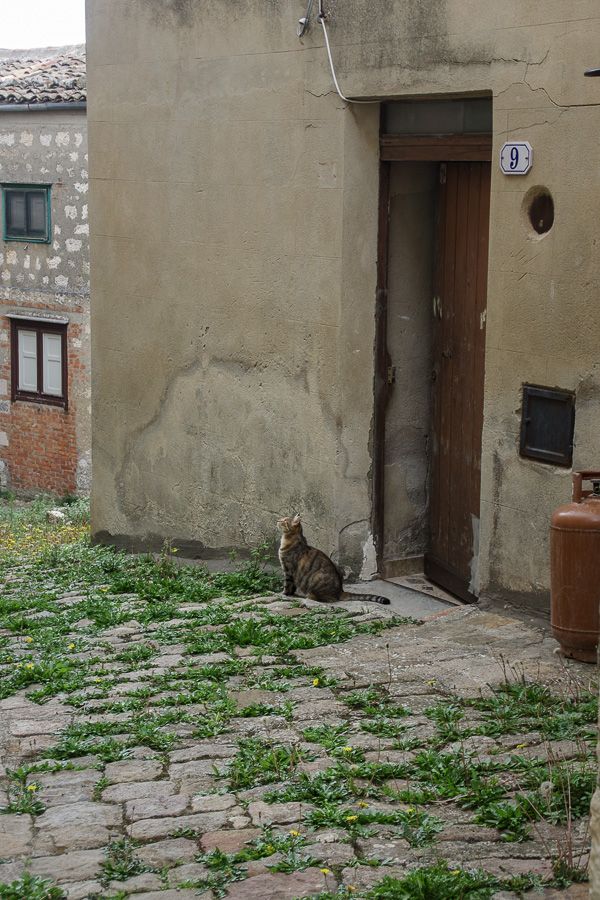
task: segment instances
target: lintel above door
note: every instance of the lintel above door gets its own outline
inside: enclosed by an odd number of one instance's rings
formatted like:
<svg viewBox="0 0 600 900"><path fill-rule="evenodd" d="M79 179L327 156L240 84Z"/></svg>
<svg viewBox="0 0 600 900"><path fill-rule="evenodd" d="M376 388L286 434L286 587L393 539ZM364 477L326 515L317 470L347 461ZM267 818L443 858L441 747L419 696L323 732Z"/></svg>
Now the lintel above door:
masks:
<svg viewBox="0 0 600 900"><path fill-rule="evenodd" d="M380 159L385 162L408 161L438 161L442 162L465 161L492 161L492 134L422 135L382 134L380 138Z"/></svg>

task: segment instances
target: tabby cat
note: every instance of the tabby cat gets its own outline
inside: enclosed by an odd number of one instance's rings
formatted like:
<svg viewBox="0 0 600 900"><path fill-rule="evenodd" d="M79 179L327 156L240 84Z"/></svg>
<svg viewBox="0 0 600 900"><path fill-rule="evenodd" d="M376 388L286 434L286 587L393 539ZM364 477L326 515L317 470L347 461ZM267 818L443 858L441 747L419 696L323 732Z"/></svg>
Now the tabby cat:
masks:
<svg viewBox="0 0 600 900"><path fill-rule="evenodd" d="M333 602L341 600L359 600L387 605L391 602L386 597L344 592L341 574L330 558L324 553L308 544L303 534L300 516L280 518L277 523L282 532L279 553L279 558L284 574L284 595L293 596L297 590L308 599L323 602Z"/></svg>

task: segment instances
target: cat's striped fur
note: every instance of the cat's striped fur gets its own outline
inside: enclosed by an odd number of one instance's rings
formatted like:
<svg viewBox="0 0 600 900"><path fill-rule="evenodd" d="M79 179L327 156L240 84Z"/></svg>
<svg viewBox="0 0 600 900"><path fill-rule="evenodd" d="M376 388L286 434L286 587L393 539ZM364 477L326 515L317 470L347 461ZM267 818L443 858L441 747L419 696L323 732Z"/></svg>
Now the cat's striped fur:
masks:
<svg viewBox="0 0 600 900"><path fill-rule="evenodd" d="M280 518L277 523L282 532L279 553L279 557L284 575L284 595L293 596L297 591L309 599L322 602L333 602L343 600L357 600L389 605L389 599L379 596L344 592L341 574L331 559L324 553L308 544L303 534L300 516Z"/></svg>

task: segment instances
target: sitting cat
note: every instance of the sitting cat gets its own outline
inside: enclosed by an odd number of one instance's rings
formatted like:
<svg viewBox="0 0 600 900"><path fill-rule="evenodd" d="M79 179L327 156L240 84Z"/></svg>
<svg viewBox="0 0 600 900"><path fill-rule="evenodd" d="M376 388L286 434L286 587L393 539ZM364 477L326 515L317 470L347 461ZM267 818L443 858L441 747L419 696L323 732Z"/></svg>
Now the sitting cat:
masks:
<svg viewBox="0 0 600 900"><path fill-rule="evenodd" d="M284 574L284 595L293 596L297 590L309 599L322 602L333 602L341 600L359 600L387 605L391 602L385 597L344 592L341 574L330 558L323 552L308 545L303 533L300 517L282 517L277 523L282 532L279 553L279 558Z"/></svg>

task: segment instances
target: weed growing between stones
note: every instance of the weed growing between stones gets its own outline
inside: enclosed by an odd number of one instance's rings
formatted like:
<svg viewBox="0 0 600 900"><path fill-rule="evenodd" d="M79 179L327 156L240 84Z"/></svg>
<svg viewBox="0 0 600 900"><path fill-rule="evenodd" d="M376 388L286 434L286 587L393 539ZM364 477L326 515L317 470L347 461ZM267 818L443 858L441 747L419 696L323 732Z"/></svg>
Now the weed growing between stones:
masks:
<svg viewBox="0 0 600 900"><path fill-rule="evenodd" d="M512 891L526 891L539 885L539 878L524 876L508 879L499 879L479 869L450 868L445 862L439 862L433 865L422 867L414 870L402 878L386 876L372 889L359 893L366 900L468 900L489 900L495 892L503 890ZM312 900L336 900L343 898L359 896L354 887L347 886L342 888L336 893L325 892L313 897Z"/></svg>
<svg viewBox="0 0 600 900"><path fill-rule="evenodd" d="M265 801L272 803L290 802L311 803L325 807L353 799L355 795L353 790L349 773L347 768L332 767L321 773L311 776L305 773L300 773L292 783L288 783L285 787L268 791L265 795Z"/></svg>
<svg viewBox="0 0 600 900"><path fill-rule="evenodd" d="M540 766L538 771L530 781L536 789L528 794L518 795L518 801L528 813L533 823L533 832L538 834L548 856L552 861L554 880L558 887L567 887L570 883L588 881L588 855L587 851L589 819L586 819L586 829L583 838L575 833L575 823L588 815L591 796L597 784L597 770L591 759L585 758L583 765L578 767L554 759L550 753L548 764ZM538 824L546 821L562 825L564 829L551 846ZM540 783L541 776L546 779Z"/></svg>
<svg viewBox="0 0 600 900"><path fill-rule="evenodd" d="M211 870L208 877L194 881L184 882L183 886L204 890L211 889L217 897L224 896L227 885L243 879L246 873L245 864L252 861L263 860L268 871L288 874L318 865L320 860L303 851L307 843L306 837L294 830L284 833L275 831L271 826L263 829L260 837L248 843L243 850L230 854L217 850L197 856L197 860Z"/></svg>
<svg viewBox="0 0 600 900"><path fill-rule="evenodd" d="M229 766L227 773L230 787L232 791L284 780L307 755L299 748L295 747L275 746L267 742L254 738L250 738L239 741L238 752Z"/></svg>
<svg viewBox="0 0 600 900"><path fill-rule="evenodd" d="M330 726L332 725L318 725L320 726L311 727L304 729L303 736L306 741L319 744L325 748L332 756L344 756L344 753L353 750L348 745L349 740L348 735L348 727L344 725Z"/></svg>
<svg viewBox="0 0 600 900"><path fill-rule="evenodd" d="M593 761L588 757L584 757L580 765L559 761L539 764L535 769L531 768L521 779L522 786L534 788L521 799L524 804L530 807L536 818L544 819L555 824L566 824L574 819L584 817L589 810L590 798L596 785L597 775Z"/></svg>
<svg viewBox="0 0 600 900"><path fill-rule="evenodd" d="M395 825L395 833L409 843L411 847L421 847L432 843L436 833L442 830L444 824L434 816L412 807L406 809L372 810L365 808L342 808L331 803L325 803L319 809L315 809L307 815L306 820L313 828L323 828L332 827L346 830L350 839L354 840L359 837L368 837L375 833L369 826L376 825ZM369 807L365 802L362 807Z"/></svg>
<svg viewBox="0 0 600 900"><path fill-rule="evenodd" d="M360 710L364 715L371 716L379 716L389 718L409 716L410 711L407 707L394 703L387 692L384 687L371 687L366 689L351 692L342 698L344 703L352 710Z"/></svg>
<svg viewBox="0 0 600 900"><path fill-rule="evenodd" d="M149 871L150 867L136 856L136 843L126 838L111 841L106 850L106 858L101 867L100 881L106 887L111 881L121 881L136 875Z"/></svg>
<svg viewBox="0 0 600 900"><path fill-rule="evenodd" d="M26 874L20 878L8 884L0 884L0 899L5 900L36 900L66 900L67 896L63 890L48 880Z"/></svg>
<svg viewBox="0 0 600 900"><path fill-rule="evenodd" d="M389 719L384 714L373 719L362 721L360 726L362 731L383 738L393 738L400 739L401 736L406 733L406 726L393 719Z"/></svg>
<svg viewBox="0 0 600 900"><path fill-rule="evenodd" d="M235 862L234 858L216 849L210 855L197 857L210 870L207 876L197 880L184 881L182 887L196 889L200 892L210 891L215 898L221 898L226 896L228 886L237 881L244 880L247 873L244 867Z"/></svg>
<svg viewBox="0 0 600 900"><path fill-rule="evenodd" d="M28 781L28 772L23 768L7 771L8 785L7 791L8 801L7 805L1 808L0 812L8 814L10 813L38 815L44 812L45 807L39 795L39 785L34 781Z"/></svg>
<svg viewBox="0 0 600 900"><path fill-rule="evenodd" d="M470 701L469 705L483 714L483 722L473 733L491 736L539 731L546 740L569 739L576 735L595 735L588 727L595 725L597 716L597 699L594 694L582 690L577 696L565 695L556 695L545 685L518 680L504 683L493 691L492 696Z"/></svg>

